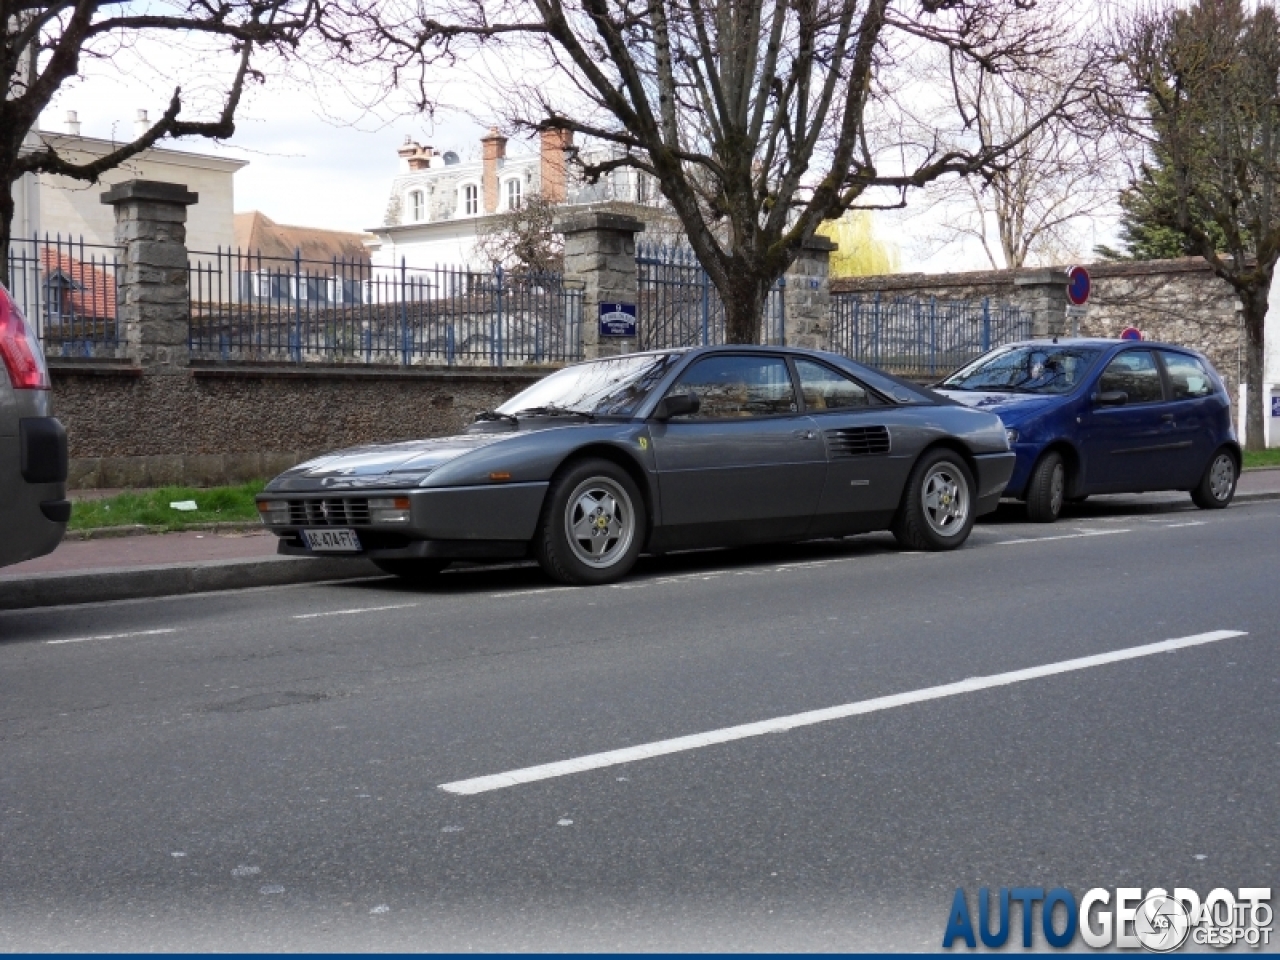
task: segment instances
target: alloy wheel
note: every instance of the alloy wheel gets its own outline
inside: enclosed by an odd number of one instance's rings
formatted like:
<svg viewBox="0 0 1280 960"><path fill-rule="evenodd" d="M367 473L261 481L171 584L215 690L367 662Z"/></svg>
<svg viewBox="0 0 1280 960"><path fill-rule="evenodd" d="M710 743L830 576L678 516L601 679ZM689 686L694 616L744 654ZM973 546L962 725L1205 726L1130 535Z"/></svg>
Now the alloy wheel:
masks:
<svg viewBox="0 0 1280 960"><path fill-rule="evenodd" d="M930 469L922 486L922 499L926 521L934 532L943 537L952 537L964 531L969 509L969 494L967 482L957 469L951 464L942 461Z"/></svg>
<svg viewBox="0 0 1280 960"><path fill-rule="evenodd" d="M636 518L630 497L620 485L605 477L593 477L578 485L568 498L564 518L567 540L576 558L586 565L596 568L607 568L618 562L626 555L636 532Z"/></svg>

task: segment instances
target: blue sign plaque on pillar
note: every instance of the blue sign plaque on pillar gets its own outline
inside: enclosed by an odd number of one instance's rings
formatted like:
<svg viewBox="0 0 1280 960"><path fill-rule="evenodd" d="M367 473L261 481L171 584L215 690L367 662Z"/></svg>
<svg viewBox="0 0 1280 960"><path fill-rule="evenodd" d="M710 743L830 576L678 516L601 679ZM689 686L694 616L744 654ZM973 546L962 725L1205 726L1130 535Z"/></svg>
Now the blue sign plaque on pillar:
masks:
<svg viewBox="0 0 1280 960"><path fill-rule="evenodd" d="M637 336L637 308L635 304L619 303L599 303L599 336L604 337L633 338Z"/></svg>

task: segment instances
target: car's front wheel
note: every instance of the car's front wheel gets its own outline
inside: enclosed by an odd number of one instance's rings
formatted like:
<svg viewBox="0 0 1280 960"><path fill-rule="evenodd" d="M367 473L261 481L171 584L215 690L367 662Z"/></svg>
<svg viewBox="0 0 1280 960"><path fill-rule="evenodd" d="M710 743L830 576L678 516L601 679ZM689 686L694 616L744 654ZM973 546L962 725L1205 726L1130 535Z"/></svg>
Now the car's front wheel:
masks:
<svg viewBox="0 0 1280 960"><path fill-rule="evenodd" d="M1050 451L1039 460L1034 468L1027 489L1026 504L1029 521L1040 523L1051 523L1056 521L1060 515L1065 501L1066 483L1066 468L1061 454L1055 451Z"/></svg>
<svg viewBox="0 0 1280 960"><path fill-rule="evenodd" d="M1229 505L1234 495L1237 479L1237 468L1235 459L1227 449L1219 449L1209 463L1200 482L1191 494L1195 504L1202 509L1220 509Z"/></svg>
<svg viewBox="0 0 1280 960"><path fill-rule="evenodd" d="M431 558L411 559L372 559L373 564L384 572L398 577L410 583L425 583L434 580L449 564L448 560Z"/></svg>
<svg viewBox="0 0 1280 960"><path fill-rule="evenodd" d="M642 546L646 524L645 506L639 489L625 470L607 459L589 459L572 464L554 479L548 492L534 546L537 560L547 574L560 582L576 585L602 584L620 579L633 567Z"/></svg>
<svg viewBox="0 0 1280 960"><path fill-rule="evenodd" d="M961 457L949 449L935 449L924 454L912 469L899 510L891 529L899 543L911 549L937 551L955 549L963 544L971 531L974 520L971 473Z"/></svg>

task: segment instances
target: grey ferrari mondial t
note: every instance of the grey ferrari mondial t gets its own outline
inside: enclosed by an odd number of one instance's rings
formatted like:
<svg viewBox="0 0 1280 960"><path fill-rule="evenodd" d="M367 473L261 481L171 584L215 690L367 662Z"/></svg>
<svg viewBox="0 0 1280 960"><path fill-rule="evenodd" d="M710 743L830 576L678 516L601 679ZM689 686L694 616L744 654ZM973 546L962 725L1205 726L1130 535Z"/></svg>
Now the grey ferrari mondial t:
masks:
<svg viewBox="0 0 1280 960"><path fill-rule="evenodd" d="M280 536L279 551L286 554L365 556L389 573L411 578L431 576L453 561L534 557L552 578L571 584L600 584L625 576L640 553L834 537L888 528L912 550L949 550L964 544L976 517L995 509L1015 463L1000 419L833 354L786 348L726 346L640 353L580 363L551 374L492 411L484 411L462 435L353 448L306 462L274 478L257 500L263 522Z"/></svg>

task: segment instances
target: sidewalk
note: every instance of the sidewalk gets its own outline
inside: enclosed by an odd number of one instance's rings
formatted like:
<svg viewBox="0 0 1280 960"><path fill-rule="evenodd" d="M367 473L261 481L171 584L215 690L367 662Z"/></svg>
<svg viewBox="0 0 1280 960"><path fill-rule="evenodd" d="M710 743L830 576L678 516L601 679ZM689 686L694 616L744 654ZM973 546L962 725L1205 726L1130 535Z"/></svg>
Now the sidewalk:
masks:
<svg viewBox="0 0 1280 960"><path fill-rule="evenodd" d="M0 610L172 595L215 590L377 576L381 574L369 561L333 558L282 557L276 554L277 537L264 530L227 532L190 532L65 541L50 555L0 569ZM1236 502L1280 499L1280 467L1246 471L1238 482ZM1194 509L1187 494L1171 493L1130 497L1122 495L1107 496L1106 501L1168 504Z"/></svg>

